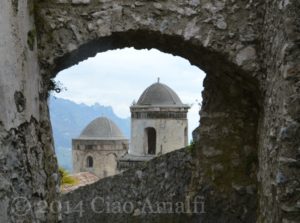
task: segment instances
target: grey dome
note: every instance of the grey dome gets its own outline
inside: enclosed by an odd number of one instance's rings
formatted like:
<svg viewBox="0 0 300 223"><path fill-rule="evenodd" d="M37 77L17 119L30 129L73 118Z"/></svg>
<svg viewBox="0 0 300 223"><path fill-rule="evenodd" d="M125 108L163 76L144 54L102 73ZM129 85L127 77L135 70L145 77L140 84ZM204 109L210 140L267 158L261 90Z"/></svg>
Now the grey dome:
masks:
<svg viewBox="0 0 300 223"><path fill-rule="evenodd" d="M148 87L142 94L139 99L137 103L137 105L159 105L168 106L172 105L173 106L183 106L183 104L178 96L171 88L164 84L157 82Z"/></svg>
<svg viewBox="0 0 300 223"><path fill-rule="evenodd" d="M125 139L121 131L114 122L107 118L103 117L100 117L95 119L87 125L81 133L79 137L79 139L96 139L94 140L101 139L106 140L121 139Z"/></svg>

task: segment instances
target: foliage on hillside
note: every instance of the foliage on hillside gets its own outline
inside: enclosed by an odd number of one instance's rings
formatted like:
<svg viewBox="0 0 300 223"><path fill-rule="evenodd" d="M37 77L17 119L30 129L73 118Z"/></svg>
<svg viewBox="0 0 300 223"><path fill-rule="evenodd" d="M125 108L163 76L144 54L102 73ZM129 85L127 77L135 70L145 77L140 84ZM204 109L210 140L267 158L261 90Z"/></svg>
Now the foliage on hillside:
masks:
<svg viewBox="0 0 300 223"><path fill-rule="evenodd" d="M60 178L60 182L61 186L68 185L76 185L78 182L78 180L69 174L68 171L67 171L61 167L59 169Z"/></svg>

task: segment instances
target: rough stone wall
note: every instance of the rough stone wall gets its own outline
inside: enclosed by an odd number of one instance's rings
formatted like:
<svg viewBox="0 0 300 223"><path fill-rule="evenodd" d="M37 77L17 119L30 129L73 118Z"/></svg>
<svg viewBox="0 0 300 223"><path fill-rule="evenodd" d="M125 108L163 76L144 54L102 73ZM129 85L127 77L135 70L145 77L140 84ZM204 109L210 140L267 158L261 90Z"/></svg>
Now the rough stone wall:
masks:
<svg viewBox="0 0 300 223"><path fill-rule="evenodd" d="M266 11L261 45L263 46L262 57L265 59L263 64L265 93L264 102L264 117L261 123L260 134L260 145L259 156L260 164L259 179L261 187L260 196L261 217L260 222L277 222L292 223L300 221L300 208L299 204L300 194L299 190L300 186L300 173L299 169L300 159L300 68L299 64L300 58L300 26L300 2L293 0L289 1L285 0L278 0L274 1L266 1Z"/></svg>
<svg viewBox="0 0 300 223"><path fill-rule="evenodd" d="M160 50L182 56L199 66L207 72L209 68L224 67L230 62L247 71L251 71L254 77L259 67L257 55L258 43L260 36L259 29L263 21L263 12L262 3L250 1L233 1L229 2L221 1L198 0L156 1L134 1L124 0L120 1L100 0L75 1L67 0L53 0L51 1L38 1L36 18L38 29L40 54L40 62L43 68L43 75L53 76L58 71L105 50L133 46L139 48L156 48Z"/></svg>
<svg viewBox="0 0 300 223"><path fill-rule="evenodd" d="M208 213L200 218L206 222L255 222L259 211L257 207L257 197L258 141L257 137L259 120L263 110L260 106L262 99L259 91L263 86L262 82L264 74L261 68L261 48L260 41L265 9L263 3L251 1L144 1L91 1L84 2L57 1L38 4L37 17L42 23L37 23L39 34L40 63L43 68L42 75L47 78L53 77L58 71L105 50L133 46L137 48L156 48L162 51L182 56L201 68L207 73L203 95L204 100L201 115L201 127L199 133L200 143L196 153L197 167L194 171L189 193L192 197L201 194L207 198Z"/></svg>
<svg viewBox="0 0 300 223"><path fill-rule="evenodd" d="M209 0L144 1L114 0L82 0L16 1L0 2L0 40L0 65L1 69L0 96L0 167L1 171L0 200L1 222L47 222L56 221L56 216L46 212L41 214L33 211L22 217L16 215L13 199L23 194L33 205L41 201L54 201L57 186L56 163L53 153L51 133L47 104L48 90L55 87L50 80L59 71L98 53L106 50L131 46L138 48L154 48L183 57L203 69L206 73L203 107L201 113L201 126L198 131L200 144L196 151L196 167L192 174L190 189L190 195L205 194L209 212L203 220L207 222L255 222L254 210L258 213L257 222L291 223L299 222L299 147L300 142L299 105L299 26L300 4L298 0L235 1ZM186 183L184 176L179 174L178 187L172 189L180 191L180 182ZM255 199L256 189L258 189L259 208L256 210ZM40 70L37 61L36 34L38 42L38 54ZM159 177L158 172L150 177L152 181ZM33 12L35 16L36 30L33 25ZM149 191L153 185L149 184Z"/></svg>
<svg viewBox="0 0 300 223"><path fill-rule="evenodd" d="M36 30L34 25L33 10L33 1L0 1L0 101L0 222L33 222L42 221L55 222L58 216L50 214L47 207L38 213L38 211L44 204L55 200L57 195L57 176L56 159L54 155L52 144L51 131L47 109L47 105L40 102L41 82L37 57L36 36Z"/></svg>
<svg viewBox="0 0 300 223"><path fill-rule="evenodd" d="M254 88L245 89L242 83L237 81L232 78L218 80L218 76L223 73L216 73L213 75L207 76L204 82L203 103L200 115L200 127L198 131L199 137L196 152L197 171L194 172L191 194L196 195L202 194L206 199L206 205L207 213L203 217L203 222L255 222L260 213L257 204L259 197L257 197L258 184L257 181L258 157L257 127L259 119L259 107L257 100L253 92L258 90Z"/></svg>
<svg viewBox="0 0 300 223"><path fill-rule="evenodd" d="M195 167L193 161L191 151L188 149L175 151L164 156L158 157L146 163L139 169L131 169L115 176L106 178L92 184L62 195L63 219L63 223L100 222L106 223L113 222L161 222L165 223L188 222L194 218L190 214L197 211L201 217L205 210L203 203L206 201L201 197L195 200L188 197L189 188L192 178L192 172ZM176 211L176 205L179 205L179 201L183 205L184 209L178 209L178 214L171 213ZM168 203L173 205L171 206L166 205L164 210L164 203ZM184 214L179 212L188 212L192 212ZM188 202L190 205L190 210L188 207Z"/></svg>

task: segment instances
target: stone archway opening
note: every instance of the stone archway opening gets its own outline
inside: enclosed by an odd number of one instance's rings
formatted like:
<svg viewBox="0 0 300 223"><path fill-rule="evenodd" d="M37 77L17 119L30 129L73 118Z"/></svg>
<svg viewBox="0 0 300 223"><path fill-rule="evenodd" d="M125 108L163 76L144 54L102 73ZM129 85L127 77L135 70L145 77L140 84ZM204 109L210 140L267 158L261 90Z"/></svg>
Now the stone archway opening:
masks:
<svg viewBox="0 0 300 223"><path fill-rule="evenodd" d="M86 167L89 168L93 168L94 164L94 161L92 157L90 156L89 155L86 159Z"/></svg>
<svg viewBox="0 0 300 223"><path fill-rule="evenodd" d="M75 171L72 167L72 145L68 146L66 143L79 136L84 127L93 119L101 116L110 118L117 124L124 136L130 138L130 112L129 108L132 103L137 100L144 90L150 85L157 82L158 77L163 84L168 85L173 88L180 98L183 103L191 106L188 113L189 126L184 133L183 128L178 135L184 139L178 139L182 143L173 149L178 149L188 145L189 139L192 139L192 130L198 127L199 117L199 104L194 102L201 101L202 82L205 75L198 67L190 65L188 61L181 57L171 55L160 51L156 49L146 50L138 50L131 48L123 48L104 52L58 73L54 80L62 90L58 89L59 93L51 92L50 103L50 113L54 136L56 154L60 165L71 172ZM176 113L174 117L180 119L184 118ZM164 145L157 145L161 152ZM85 115L81 115L78 111L85 111ZM142 127L141 132L142 139L144 130ZM142 154L148 154L147 148ZM140 147L143 150L143 141ZM162 154L158 150L157 154Z"/></svg>
<svg viewBox="0 0 300 223"><path fill-rule="evenodd" d="M298 222L299 205L297 203L299 183L299 171L297 172L299 154L299 102L299 45L298 30L299 1L241 1L203 1L199 0L175 1L74 0L1 1L1 20L4 24L1 28L1 71L6 75L1 75L1 121L1 185L1 222L30 221L59 222L59 214L51 212L51 202L56 202L59 178L53 146L47 101L48 91L54 87L50 80L58 71L91 56L95 52L131 46L143 48L156 48L182 56L203 69L207 74L201 112L201 125L194 135L200 143L190 149L194 162L185 162L186 170L179 165L168 166L174 159L181 164L179 157L169 155L170 160L157 167L156 163L151 163L156 177L160 170L173 170L170 175L161 174L159 180L171 179L174 194L202 194L207 197L206 208L209 217L200 222L255 222L254 209L259 205L257 222ZM143 174L150 170L146 168L136 174L131 172L136 193L141 185L147 188L164 189L158 181L146 181ZM15 197L25 196L31 208L26 215L20 214L14 206ZM85 212L83 221L90 223L97 220L91 212ZM127 192L128 183L124 182L115 187ZM96 193L88 193L78 197L89 199ZM191 169L193 173L191 182L185 173ZM260 190L257 194L257 183L255 175L258 175ZM259 173L257 174L257 154L259 154ZM72 223L78 216L70 215ZM103 195L110 193L104 186ZM258 193L259 201L253 204ZM185 184L181 184L182 179L187 180ZM258 93L258 83L262 94ZM38 207L42 203L42 212ZM263 103L259 103L262 95Z"/></svg>
<svg viewBox="0 0 300 223"><path fill-rule="evenodd" d="M145 151L147 151L147 154L151 155L155 155L156 153L156 141L157 143L156 136L156 132L155 128L151 127L149 127L145 129L145 137L144 139Z"/></svg>
<svg viewBox="0 0 300 223"><path fill-rule="evenodd" d="M164 35L160 33L146 30L139 30L122 33L113 33L108 37L92 40L85 44L79 45L77 49L65 54L61 57L56 58L53 65L48 70L48 74L45 82L49 87L50 80L57 72L96 54L107 50L128 47L134 47L138 49L147 49L156 48L163 52L169 53L183 57L193 64L205 71L207 75L204 82L203 100L200 115L200 126L195 134L198 141L195 146L193 155L196 168L193 172L193 179L190 185L192 195L203 194L208 196L207 205L210 211L206 218L217 218L219 208L234 208L233 213L224 213L230 218L246 218L248 222L252 222L256 219L257 203L257 192L258 188L257 177L258 164L257 133L259 116L261 111L259 106L260 100L257 83L248 72L242 69L228 60L225 55L197 44L192 40L185 40L178 36L170 35ZM214 193L208 194L207 188ZM246 208L248 214L242 214ZM219 199L224 201L215 203Z"/></svg>

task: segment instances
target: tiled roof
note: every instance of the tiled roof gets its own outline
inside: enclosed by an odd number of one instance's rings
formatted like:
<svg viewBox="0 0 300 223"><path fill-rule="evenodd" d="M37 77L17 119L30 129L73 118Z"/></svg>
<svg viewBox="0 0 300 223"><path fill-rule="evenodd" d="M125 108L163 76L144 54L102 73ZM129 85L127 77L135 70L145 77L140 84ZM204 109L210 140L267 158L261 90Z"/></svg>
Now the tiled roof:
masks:
<svg viewBox="0 0 300 223"><path fill-rule="evenodd" d="M81 173L77 173L70 175L73 177L77 180L77 183L74 185L66 184L62 186L61 187L61 191L62 193L66 193L74 190L78 188L86 185L91 184L99 180L99 177L91 173L87 172L79 172Z"/></svg>

